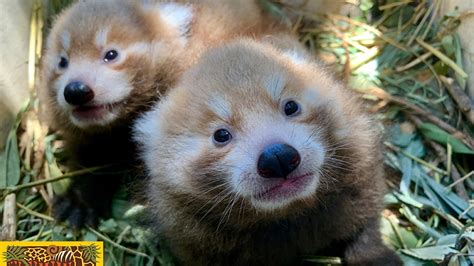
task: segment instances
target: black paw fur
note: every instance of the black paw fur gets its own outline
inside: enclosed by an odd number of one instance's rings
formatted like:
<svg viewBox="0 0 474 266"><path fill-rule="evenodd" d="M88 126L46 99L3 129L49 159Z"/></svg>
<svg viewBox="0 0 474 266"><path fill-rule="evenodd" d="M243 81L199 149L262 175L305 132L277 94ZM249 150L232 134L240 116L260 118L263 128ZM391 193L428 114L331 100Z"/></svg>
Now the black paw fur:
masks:
<svg viewBox="0 0 474 266"><path fill-rule="evenodd" d="M53 215L57 222L68 222L71 227L76 230L83 228L86 225L93 227L97 227L98 223L100 210L95 206L87 202L78 194L78 193L70 192L64 195L58 196L54 198L53 207Z"/></svg>

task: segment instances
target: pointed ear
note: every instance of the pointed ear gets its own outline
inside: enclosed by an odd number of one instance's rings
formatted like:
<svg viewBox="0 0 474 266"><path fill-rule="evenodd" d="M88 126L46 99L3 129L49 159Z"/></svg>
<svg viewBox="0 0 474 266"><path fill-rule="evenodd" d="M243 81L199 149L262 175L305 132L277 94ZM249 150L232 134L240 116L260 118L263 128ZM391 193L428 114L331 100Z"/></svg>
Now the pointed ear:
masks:
<svg viewBox="0 0 474 266"><path fill-rule="evenodd" d="M170 27L174 29L178 32L179 36L185 40L187 34L189 30L193 17L193 9L191 5L171 2L165 3L156 3L156 1L150 0L141 0L140 3L142 10L153 19L157 27L161 28L166 27L166 28ZM163 21L166 25L162 25Z"/></svg>
<svg viewBox="0 0 474 266"><path fill-rule="evenodd" d="M175 3L163 3L159 5L160 14L162 18L165 22L179 30L180 34L184 36L189 30L190 25L193 18L193 11L191 6L183 4Z"/></svg>
<svg viewBox="0 0 474 266"><path fill-rule="evenodd" d="M299 42L297 37L293 35L287 34L277 34L275 35L271 35L263 37L263 42L271 44L274 47L286 58L296 65L299 65L307 63L311 61L311 56L308 51L306 47L305 47Z"/></svg>

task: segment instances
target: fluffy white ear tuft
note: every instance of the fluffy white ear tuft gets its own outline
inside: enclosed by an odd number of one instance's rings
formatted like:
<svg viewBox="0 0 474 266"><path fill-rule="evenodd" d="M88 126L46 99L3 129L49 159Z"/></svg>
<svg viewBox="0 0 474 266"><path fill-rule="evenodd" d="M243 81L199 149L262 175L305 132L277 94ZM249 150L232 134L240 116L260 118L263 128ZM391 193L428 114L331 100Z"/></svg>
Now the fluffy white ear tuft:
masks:
<svg viewBox="0 0 474 266"><path fill-rule="evenodd" d="M160 119L159 118L160 108L160 104L156 104L152 110L147 112L140 117L134 124L133 129L133 140L137 143L143 146L149 146L154 143L161 133Z"/></svg>
<svg viewBox="0 0 474 266"><path fill-rule="evenodd" d="M161 16L164 21L173 27L178 29L182 37L189 31L190 24L193 18L193 11L191 6L183 4L175 3L163 3L159 5L159 11Z"/></svg>

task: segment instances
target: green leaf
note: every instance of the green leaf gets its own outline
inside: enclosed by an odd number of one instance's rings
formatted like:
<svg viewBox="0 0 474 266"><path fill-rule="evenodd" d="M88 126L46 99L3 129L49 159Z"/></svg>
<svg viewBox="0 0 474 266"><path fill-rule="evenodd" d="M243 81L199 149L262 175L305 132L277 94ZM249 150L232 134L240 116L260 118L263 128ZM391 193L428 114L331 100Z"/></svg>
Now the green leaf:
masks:
<svg viewBox="0 0 474 266"><path fill-rule="evenodd" d="M403 194L408 194L410 190L410 185L412 181L416 178L418 172L416 167L414 167L414 163L412 159L407 157L403 154L399 154L399 163L401 167L402 174L402 178L400 184L400 189ZM407 153L420 157L424 154L424 148L421 141L417 140L409 143L408 147L404 149Z"/></svg>
<svg viewBox="0 0 474 266"><path fill-rule="evenodd" d="M85 241L97 241L98 239L98 237L96 235L89 231L87 231L84 236L83 239Z"/></svg>
<svg viewBox="0 0 474 266"><path fill-rule="evenodd" d="M442 237L442 234L438 232L435 228L430 227L425 221L423 221L418 217L406 206L402 205L402 209L401 210L404 215L410 222L433 238L438 239Z"/></svg>
<svg viewBox="0 0 474 266"><path fill-rule="evenodd" d="M403 265L408 266L418 266L422 265L425 266L429 266L433 265L433 266L437 265L437 264L418 259L404 254L400 254L400 258L402 259L403 263Z"/></svg>
<svg viewBox="0 0 474 266"><path fill-rule="evenodd" d="M374 5L374 1L362 0L360 3L360 9L363 11L367 11L371 9Z"/></svg>
<svg viewBox="0 0 474 266"><path fill-rule="evenodd" d="M442 261L445 255L451 253L457 253L459 252L451 247L452 246L446 245L442 245L438 246L426 247L414 249L403 249L400 251L407 255L423 260L433 260Z"/></svg>
<svg viewBox="0 0 474 266"><path fill-rule="evenodd" d="M470 149L464 144L459 140L452 136L448 133L437 126L433 124L429 123L423 123L417 127L420 131L425 137L429 139L437 142L446 146L448 143L452 146L453 152L457 153L468 154L474 154L474 151Z"/></svg>
<svg viewBox="0 0 474 266"><path fill-rule="evenodd" d="M115 233L117 230L118 226L117 222L113 219L112 218L107 220L106 220L102 222L99 226L98 230L104 233Z"/></svg>
<svg viewBox="0 0 474 266"><path fill-rule="evenodd" d="M0 189L4 189L8 187L14 186L18 184L20 180L20 158L18 149L17 136L17 130L20 124L24 114L28 109L30 105L30 101L28 100L23 103L21 108L16 117L15 123L12 128L8 136L6 144L5 151L4 155L0 157Z"/></svg>
<svg viewBox="0 0 474 266"><path fill-rule="evenodd" d="M385 243L389 244L397 249L404 248L415 248L417 244L418 240L414 233L401 226L396 221L390 222L390 219L392 218L384 217L381 221L381 229L382 237L385 241Z"/></svg>
<svg viewBox="0 0 474 266"><path fill-rule="evenodd" d="M20 161L17 141L16 132L16 128L13 128L8 137L4 157L3 155L2 167L0 167L3 172L1 179L2 183L0 184L0 188L4 189L8 187L14 186L18 184L20 180Z"/></svg>
<svg viewBox="0 0 474 266"><path fill-rule="evenodd" d="M0 189L5 189L7 186L6 167L5 154L5 151L0 151Z"/></svg>
<svg viewBox="0 0 474 266"><path fill-rule="evenodd" d="M442 43L443 48L448 56L452 56L455 52L454 40L452 36L451 35L447 35L443 37L442 40L441 45Z"/></svg>
<svg viewBox="0 0 474 266"><path fill-rule="evenodd" d="M395 191L392 192L392 193L396 198L404 203L420 209L423 208L424 208L424 204L420 202L415 199L409 194L406 195L404 194L399 193Z"/></svg>
<svg viewBox="0 0 474 266"><path fill-rule="evenodd" d="M469 208L469 203L464 200L458 196L454 193L450 191L443 186L432 179L426 176L425 178L426 182L432 190L439 198L442 201L455 211L456 215L459 215ZM474 219L474 209L471 210L464 214L463 217L466 218Z"/></svg>
<svg viewBox="0 0 474 266"><path fill-rule="evenodd" d="M45 145L45 155L48 165L48 169L50 174L50 178L54 178L60 176L64 174L59 167L57 161L55 154L55 151L53 147L53 142L57 139L57 135L49 135L44 139ZM56 195L60 195L65 193L70 183L70 179L64 179L57 182L54 182L51 184Z"/></svg>
<svg viewBox="0 0 474 266"><path fill-rule="evenodd" d="M408 134L401 131L400 125L395 125L397 126L393 126L390 130L390 142L400 147L406 147L412 142L415 137L415 134Z"/></svg>
<svg viewBox="0 0 474 266"><path fill-rule="evenodd" d="M455 37L454 38L455 54L456 64L461 67L464 65L463 62L462 46L461 43L460 38L457 34L453 36ZM459 73L456 72L455 75L456 79L460 86L463 90L466 88L467 83L466 78L462 77Z"/></svg>
<svg viewBox="0 0 474 266"><path fill-rule="evenodd" d="M439 245L444 245L455 246L458 235L456 234L448 234L439 239L437 243Z"/></svg>

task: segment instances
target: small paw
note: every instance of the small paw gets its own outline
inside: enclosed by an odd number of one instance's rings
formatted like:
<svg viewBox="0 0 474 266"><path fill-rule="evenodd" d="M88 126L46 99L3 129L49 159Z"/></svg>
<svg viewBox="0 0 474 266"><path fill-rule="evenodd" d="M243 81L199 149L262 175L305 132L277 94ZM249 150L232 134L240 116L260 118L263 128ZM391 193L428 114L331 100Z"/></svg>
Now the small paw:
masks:
<svg viewBox="0 0 474 266"><path fill-rule="evenodd" d="M70 226L76 230L83 228L86 225L93 227L96 227L98 223L98 218L97 211L91 206L84 201L81 196L76 193L70 192L63 195L54 197L53 208L53 215L56 220L60 222L67 221L70 225Z"/></svg>

